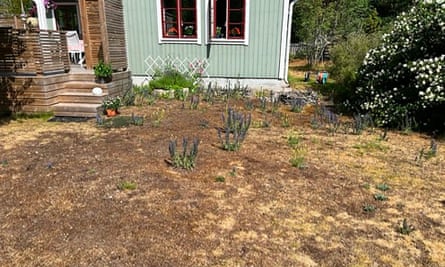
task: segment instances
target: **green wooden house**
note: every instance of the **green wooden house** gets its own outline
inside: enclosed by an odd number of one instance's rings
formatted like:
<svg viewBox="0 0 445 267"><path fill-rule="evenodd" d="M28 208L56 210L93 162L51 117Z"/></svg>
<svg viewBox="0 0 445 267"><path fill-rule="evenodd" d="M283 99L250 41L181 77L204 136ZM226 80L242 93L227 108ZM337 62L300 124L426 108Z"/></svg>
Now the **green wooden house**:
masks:
<svg viewBox="0 0 445 267"><path fill-rule="evenodd" d="M181 70L186 71L198 72L208 80L217 80L221 85L228 81L237 81L243 84L263 86L285 87L287 83L289 40L293 4L296 0L139 0L123 0L124 17L129 66L132 73L134 83L141 83L149 79L156 69L161 69L167 65L171 65Z"/></svg>

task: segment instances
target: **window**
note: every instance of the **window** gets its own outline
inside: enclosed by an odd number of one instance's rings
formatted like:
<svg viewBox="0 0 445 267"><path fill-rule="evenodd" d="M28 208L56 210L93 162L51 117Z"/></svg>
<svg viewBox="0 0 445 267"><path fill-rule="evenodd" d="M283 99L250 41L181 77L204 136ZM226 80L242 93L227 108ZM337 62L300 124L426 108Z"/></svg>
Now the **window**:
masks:
<svg viewBox="0 0 445 267"><path fill-rule="evenodd" d="M228 40L232 41L241 40L245 40L247 36L246 23L247 19L246 14L246 0L210 0L211 2L210 16L211 28L211 37L212 41L221 40Z"/></svg>
<svg viewBox="0 0 445 267"><path fill-rule="evenodd" d="M169 39L197 39L198 35L197 10L196 0L161 0L162 38Z"/></svg>

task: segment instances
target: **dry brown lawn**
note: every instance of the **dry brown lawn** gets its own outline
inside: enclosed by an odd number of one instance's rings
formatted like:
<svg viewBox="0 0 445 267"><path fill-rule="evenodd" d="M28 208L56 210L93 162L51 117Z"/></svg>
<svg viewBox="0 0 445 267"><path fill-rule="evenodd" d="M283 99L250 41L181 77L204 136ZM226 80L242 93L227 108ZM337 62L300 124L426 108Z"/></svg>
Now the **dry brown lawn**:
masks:
<svg viewBox="0 0 445 267"><path fill-rule="evenodd" d="M201 103L196 111L176 101L159 100L152 106L123 108L120 117L132 114L145 117L145 125L110 129L97 127L95 120L68 123L48 122L38 119L3 121L0 128L0 266L445 266L445 143L438 139L438 153L435 157L417 159L422 148L427 152L431 143L428 136L412 133L388 132L388 140L380 140L381 130L369 129L360 135L333 133L324 127L314 128L311 124L313 108L309 107L298 113L292 113L286 105L281 107L281 116L267 112L245 110L242 100L230 100L229 105L242 112L252 112L253 124L240 150L235 152L222 151L216 128L222 126L221 115L227 106L222 102L213 104ZM190 171L175 169L165 161L169 159L168 140L200 137L199 151L195 169ZM403 219L414 229L409 235L399 232ZM119 185L129 181L138 187L133 190L119 189ZM165 115L159 124L153 123L155 113L164 110ZM301 168L293 167L290 162L295 156L302 159ZM290 127L282 127L283 113L292 121ZM375 200L375 195L380 193L387 197L386 201ZM258 127L264 119L270 122L270 127ZM390 190L381 191L376 187L388 185ZM294 148L289 145L289 139L298 141ZM373 207L375 211L364 211Z"/></svg>

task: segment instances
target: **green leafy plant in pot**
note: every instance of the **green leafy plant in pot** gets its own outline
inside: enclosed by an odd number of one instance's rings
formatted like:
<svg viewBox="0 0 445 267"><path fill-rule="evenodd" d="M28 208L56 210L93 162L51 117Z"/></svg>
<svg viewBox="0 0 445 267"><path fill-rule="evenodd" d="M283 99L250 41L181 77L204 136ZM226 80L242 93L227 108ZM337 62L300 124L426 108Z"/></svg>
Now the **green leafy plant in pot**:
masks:
<svg viewBox="0 0 445 267"><path fill-rule="evenodd" d="M95 76L96 76L97 82L102 83L110 82L111 80L113 71L112 70L111 64L104 63L101 59L101 61L93 67Z"/></svg>
<svg viewBox="0 0 445 267"><path fill-rule="evenodd" d="M103 100L102 105L103 113L110 117L114 116L118 114L119 114L119 108L121 105L121 99L119 96L113 97L108 96Z"/></svg>

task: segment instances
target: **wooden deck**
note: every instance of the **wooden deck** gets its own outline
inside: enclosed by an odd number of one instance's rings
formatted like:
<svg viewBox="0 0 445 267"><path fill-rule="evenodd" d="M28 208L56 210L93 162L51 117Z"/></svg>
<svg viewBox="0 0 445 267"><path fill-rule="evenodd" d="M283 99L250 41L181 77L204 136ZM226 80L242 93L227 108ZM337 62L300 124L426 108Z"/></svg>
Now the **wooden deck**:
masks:
<svg viewBox="0 0 445 267"><path fill-rule="evenodd" d="M65 33L52 31L27 31L10 28L0 28L0 113L19 112L29 113L52 112L57 116L88 117L95 117L104 97L108 95L121 95L132 86L131 73L125 68L113 73L112 82L104 84L95 83L95 77L92 70L83 69L78 65L70 65L66 42ZM95 86L102 88L103 94L99 96L92 95L92 90Z"/></svg>
<svg viewBox="0 0 445 267"><path fill-rule="evenodd" d="M72 71L72 72L47 76L37 76L33 77L25 76L1 77L0 100L0 109L4 112L22 112L29 113L54 112L54 116L87 117L95 117L104 97L108 95L121 95L132 86L131 75L130 71L125 71L113 74L112 82L104 84L96 83L94 75L91 71ZM99 87L103 89L103 94L99 96L93 95L92 88Z"/></svg>

